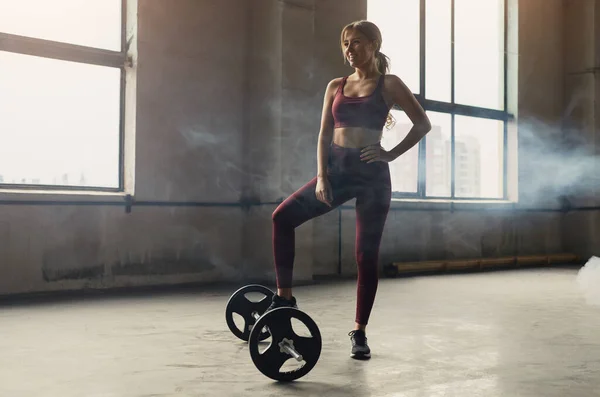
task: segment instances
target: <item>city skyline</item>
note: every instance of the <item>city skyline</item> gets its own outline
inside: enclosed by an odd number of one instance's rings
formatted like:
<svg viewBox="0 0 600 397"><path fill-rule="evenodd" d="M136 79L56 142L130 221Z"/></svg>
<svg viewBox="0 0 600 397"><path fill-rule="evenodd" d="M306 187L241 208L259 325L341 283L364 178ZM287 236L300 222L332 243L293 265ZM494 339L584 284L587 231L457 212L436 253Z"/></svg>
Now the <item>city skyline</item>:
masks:
<svg viewBox="0 0 600 397"><path fill-rule="evenodd" d="M465 128L455 135L455 196L469 198L501 198L503 189L502 145L503 133L501 125L478 123L479 119L471 118L476 121L469 124L470 119L460 120ZM427 112L432 122L432 130L425 136L426 148L426 195L433 197L451 197L452 164L450 115L433 112ZM407 152L390 164L393 191L400 193L416 193L418 180L418 155L419 145L417 144ZM383 132L382 145L386 150L390 150L404 138L412 126L405 113L394 111L396 123L392 129ZM494 141L490 136L499 138Z"/></svg>

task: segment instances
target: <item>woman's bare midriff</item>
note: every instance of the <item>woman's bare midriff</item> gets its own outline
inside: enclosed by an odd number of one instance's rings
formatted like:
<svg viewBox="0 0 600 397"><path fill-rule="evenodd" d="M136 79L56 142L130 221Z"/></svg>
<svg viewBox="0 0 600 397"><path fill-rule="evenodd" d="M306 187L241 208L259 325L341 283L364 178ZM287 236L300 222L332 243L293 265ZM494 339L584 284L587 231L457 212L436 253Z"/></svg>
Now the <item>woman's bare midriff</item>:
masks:
<svg viewBox="0 0 600 397"><path fill-rule="evenodd" d="M360 127L352 127L348 128L344 127L345 128L335 128L333 134L333 141L336 145L348 148L362 148L366 146L379 144L382 137L382 131L362 128Z"/></svg>

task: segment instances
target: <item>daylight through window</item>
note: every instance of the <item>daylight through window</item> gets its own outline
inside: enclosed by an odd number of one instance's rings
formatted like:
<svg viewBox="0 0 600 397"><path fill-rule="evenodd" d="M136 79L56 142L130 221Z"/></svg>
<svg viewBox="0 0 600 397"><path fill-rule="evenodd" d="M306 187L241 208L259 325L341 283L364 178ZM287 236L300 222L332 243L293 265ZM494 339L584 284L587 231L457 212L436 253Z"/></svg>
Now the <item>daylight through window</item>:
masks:
<svg viewBox="0 0 600 397"><path fill-rule="evenodd" d="M118 190L122 188L122 143L123 72L126 57L123 37L124 21L124 0L56 0L50 1L28 0L0 0L0 142L0 186L24 188L77 188L103 190Z"/></svg>
<svg viewBox="0 0 600 397"><path fill-rule="evenodd" d="M406 0L395 2L384 0L368 0L368 19L377 24L382 31L383 39L382 51L391 58L391 73L399 76L409 87L427 112L432 124L432 130L420 143L400 158L390 164L394 197L414 197L472 199L502 199L506 197L506 124L510 117L507 111L506 94L506 0ZM390 130L384 130L382 145L388 149L396 145L409 131L411 122L401 109L392 109L397 124Z"/></svg>

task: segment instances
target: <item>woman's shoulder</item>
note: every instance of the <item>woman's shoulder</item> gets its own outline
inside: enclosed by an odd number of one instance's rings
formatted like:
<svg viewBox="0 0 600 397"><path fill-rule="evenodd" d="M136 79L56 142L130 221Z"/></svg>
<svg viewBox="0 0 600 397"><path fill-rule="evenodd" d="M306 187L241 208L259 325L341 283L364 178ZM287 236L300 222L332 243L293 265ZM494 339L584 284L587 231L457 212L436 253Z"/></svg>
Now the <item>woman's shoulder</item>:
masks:
<svg viewBox="0 0 600 397"><path fill-rule="evenodd" d="M334 94L338 89L342 83L342 81L347 77L336 77L329 81L326 88L326 92L330 94Z"/></svg>
<svg viewBox="0 0 600 397"><path fill-rule="evenodd" d="M347 76L344 76L340 77L336 77L329 81L327 87L330 88L336 88L341 84L343 80L347 78Z"/></svg>
<svg viewBox="0 0 600 397"><path fill-rule="evenodd" d="M384 76L383 87L386 91L393 91L402 90L406 88L406 86L403 80L398 76L394 74L385 74Z"/></svg>
<svg viewBox="0 0 600 397"><path fill-rule="evenodd" d="M401 81L400 77L395 74L387 74L387 73L383 76L384 78L384 83L395 84L399 84Z"/></svg>

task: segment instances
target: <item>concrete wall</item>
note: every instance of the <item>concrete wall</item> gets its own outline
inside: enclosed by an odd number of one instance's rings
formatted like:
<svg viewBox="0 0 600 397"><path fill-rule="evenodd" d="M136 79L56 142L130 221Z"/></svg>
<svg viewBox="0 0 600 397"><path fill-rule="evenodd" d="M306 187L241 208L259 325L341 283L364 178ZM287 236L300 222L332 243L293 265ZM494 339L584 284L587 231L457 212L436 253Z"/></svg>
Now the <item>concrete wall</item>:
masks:
<svg viewBox="0 0 600 397"><path fill-rule="evenodd" d="M598 207L600 203L600 163L597 158L600 153L600 103L599 99L600 81L597 74L600 57L598 42L600 38L600 1L595 0L565 1L565 39L569 44L565 50L565 88L566 92L565 137L568 144L564 163L574 177L573 188L568 197L573 206ZM584 256L600 255L600 211L574 211L565 216L565 244L570 250L579 252Z"/></svg>
<svg viewBox="0 0 600 397"><path fill-rule="evenodd" d="M138 10L136 63L130 78L136 82L134 119L128 118L127 125L135 124L135 140L134 153L135 175L135 199L139 201L238 203L244 177L243 164L244 107L246 102L248 26L248 3L235 0L207 1L183 0L178 2L160 1L140 1ZM45 206L29 205L25 206L0 206L0 252L2 256L0 267L0 290L2 294L50 290L139 285L143 284L202 281L235 277L241 264L244 214L240 207L136 206L127 214L123 206ZM123 201L123 197L75 195L21 195L7 195L11 199L31 196L35 199Z"/></svg>
<svg viewBox="0 0 600 397"><path fill-rule="evenodd" d="M136 64L134 69L136 101L134 161L135 167L135 200L155 203L147 206L134 206L129 214L121 206L75 205L53 206L0 206L0 294L55 290L191 282L272 280L271 215L278 201L312 178L316 170L316 141L324 89L329 79L352 72L343 64L338 45L339 31L347 22L367 16L365 0L346 0L341 8L339 0L256 0L249 2L234 0L209 1L189 0L176 1L140 1L138 11ZM395 202L385 230L381 261L563 252L562 214L555 212L514 212L508 204L461 204L452 208L446 203ZM509 63L518 66L520 74L511 76L512 86L518 88L518 114L521 127L536 122L555 127L564 109L564 45L563 0L531 0L511 9L511 18L519 25L518 52L509 53ZM354 274L354 210L342 209L305 224L297 231L296 280L309 280L315 275L336 275L340 264L344 274ZM532 188L534 177L546 174L527 161L537 139L544 139L545 131L529 128L530 140L517 141L520 189L528 207L556 205L556 188L550 200L540 200L542 188ZM60 199L121 201L122 197L96 197L63 194ZM54 195L5 195L1 198L48 198ZM239 207L239 201L262 201L260 206ZM181 206L161 206L160 202L189 203Z"/></svg>

